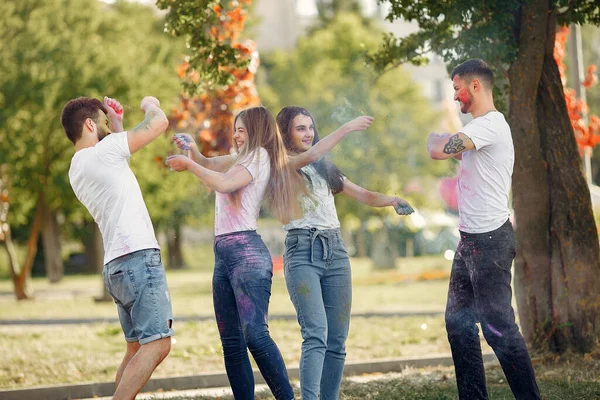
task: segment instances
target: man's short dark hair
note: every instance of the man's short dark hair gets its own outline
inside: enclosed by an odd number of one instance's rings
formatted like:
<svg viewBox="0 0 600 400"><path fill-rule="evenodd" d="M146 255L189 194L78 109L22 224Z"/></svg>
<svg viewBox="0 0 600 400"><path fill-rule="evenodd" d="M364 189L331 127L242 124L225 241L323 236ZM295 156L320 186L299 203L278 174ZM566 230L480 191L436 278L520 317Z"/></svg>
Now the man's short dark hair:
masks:
<svg viewBox="0 0 600 400"><path fill-rule="evenodd" d="M108 113L103 103L98 100L99 99L84 97L78 97L80 98L73 99L66 103L61 114L61 121L67 137L75 144L81 137L84 123L87 118L91 118L94 122L99 123L98 119L99 115L98 110L102 110L106 114Z"/></svg>
<svg viewBox="0 0 600 400"><path fill-rule="evenodd" d="M473 58L475 59L470 59L455 67L450 75L452 80L457 74L460 78L470 82L475 77L486 83L490 90L494 84L494 73L484 60Z"/></svg>

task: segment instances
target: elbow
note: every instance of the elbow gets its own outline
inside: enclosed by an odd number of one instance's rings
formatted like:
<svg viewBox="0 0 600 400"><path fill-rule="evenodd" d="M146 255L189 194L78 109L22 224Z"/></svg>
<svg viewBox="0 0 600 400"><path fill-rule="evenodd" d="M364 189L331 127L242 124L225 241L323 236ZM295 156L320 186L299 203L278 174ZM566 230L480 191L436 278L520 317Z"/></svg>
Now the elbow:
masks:
<svg viewBox="0 0 600 400"><path fill-rule="evenodd" d="M169 127L169 121L165 114L163 112L161 116L157 121L157 129L158 129L162 132L166 131Z"/></svg>
<svg viewBox="0 0 600 400"><path fill-rule="evenodd" d="M443 152L438 151L434 149L430 149L429 151L429 155L431 159L436 160L443 160L447 158Z"/></svg>

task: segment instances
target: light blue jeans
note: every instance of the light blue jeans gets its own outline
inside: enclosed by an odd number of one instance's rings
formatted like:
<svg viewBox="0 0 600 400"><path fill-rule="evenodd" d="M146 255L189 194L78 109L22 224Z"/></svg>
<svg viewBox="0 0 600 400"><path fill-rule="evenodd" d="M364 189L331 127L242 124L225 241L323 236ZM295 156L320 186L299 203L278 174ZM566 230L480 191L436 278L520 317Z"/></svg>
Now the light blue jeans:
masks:
<svg viewBox="0 0 600 400"><path fill-rule="evenodd" d="M300 363L300 377L302 400L320 399L325 400L334 400L338 399L346 355L345 344L348 335L352 295L350 262L339 229L323 230L312 228L289 230L286 239L286 248L284 256L284 269L287 288L295 308L303 339Z"/></svg>

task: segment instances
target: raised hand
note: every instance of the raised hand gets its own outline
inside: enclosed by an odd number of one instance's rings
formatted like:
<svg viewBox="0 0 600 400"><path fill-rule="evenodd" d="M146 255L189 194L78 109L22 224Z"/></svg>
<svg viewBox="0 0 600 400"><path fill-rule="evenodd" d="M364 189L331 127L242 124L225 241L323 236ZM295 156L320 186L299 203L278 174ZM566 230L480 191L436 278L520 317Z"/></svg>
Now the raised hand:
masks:
<svg viewBox="0 0 600 400"><path fill-rule="evenodd" d="M185 133L177 133L172 136L173 143L174 142L180 150L197 150L197 145L193 139L189 134Z"/></svg>
<svg viewBox="0 0 600 400"><path fill-rule="evenodd" d="M147 108L153 105L159 108L160 108L160 103L158 99L154 97L150 96L146 96L141 100L140 107L142 111L147 112Z"/></svg>
<svg viewBox="0 0 600 400"><path fill-rule="evenodd" d="M116 132L123 131L123 120L124 110L120 102L115 99L105 96L103 102L107 110L107 115L109 119L110 123L110 127L111 131Z"/></svg>
<svg viewBox="0 0 600 400"><path fill-rule="evenodd" d="M414 210L409 204L409 203L402 199L397 197L395 197L392 201L392 205L398 215L407 215L411 214L415 211Z"/></svg>
<svg viewBox="0 0 600 400"><path fill-rule="evenodd" d="M344 125L349 131L360 131L368 129L374 120L374 118L370 116L360 116L348 122Z"/></svg>
<svg viewBox="0 0 600 400"><path fill-rule="evenodd" d="M183 155L171 155L173 156L168 156L166 160L166 164L173 170L177 171L178 172L182 171L187 170L190 162L192 162L189 158Z"/></svg>

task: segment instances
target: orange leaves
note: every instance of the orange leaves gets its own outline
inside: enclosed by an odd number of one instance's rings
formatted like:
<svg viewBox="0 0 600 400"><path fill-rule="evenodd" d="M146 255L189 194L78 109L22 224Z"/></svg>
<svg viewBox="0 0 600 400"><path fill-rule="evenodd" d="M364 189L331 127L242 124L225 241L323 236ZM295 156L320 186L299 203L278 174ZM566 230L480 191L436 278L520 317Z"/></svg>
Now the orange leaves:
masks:
<svg viewBox="0 0 600 400"><path fill-rule="evenodd" d="M240 40L247 14L244 7L250 4L252 0L240 0L236 2L230 2L227 6L215 5L212 10L218 15L219 21L208 29L208 34L217 41L221 42L226 41L239 53L239 57L251 60L247 68L218 67L229 73L234 77L233 84L191 97L181 94L179 106L171 111L170 122L171 127L181 132L186 132L192 135L197 142L200 150L205 156L214 156L228 153L231 147L231 137L233 130L233 119L234 111L260 104L254 80L259 62L258 54L255 42L248 40ZM188 70L188 62L181 64L177 69L177 74L181 79L196 82L198 76Z"/></svg>
<svg viewBox="0 0 600 400"><path fill-rule="evenodd" d="M598 80L596 72L596 66L591 64L588 68L585 79L583 83L583 85L587 90L596 84Z"/></svg>
<svg viewBox="0 0 600 400"><path fill-rule="evenodd" d="M588 109L587 104L576 97L575 90L566 88L566 67L563 61L566 54L565 44L569 33L569 28L565 26L561 26L557 31L555 39L554 56L560 73L561 79L563 85L567 110L574 132L575 138L581 154L585 147L593 147L597 144L600 144L600 117L593 115L589 117L589 123L582 117L588 113ZM588 88L594 85L597 81L596 70L596 66L590 65L587 70L587 74L583 83L584 87Z"/></svg>

